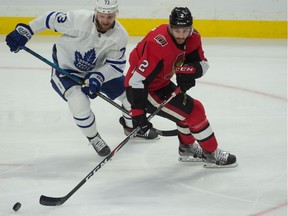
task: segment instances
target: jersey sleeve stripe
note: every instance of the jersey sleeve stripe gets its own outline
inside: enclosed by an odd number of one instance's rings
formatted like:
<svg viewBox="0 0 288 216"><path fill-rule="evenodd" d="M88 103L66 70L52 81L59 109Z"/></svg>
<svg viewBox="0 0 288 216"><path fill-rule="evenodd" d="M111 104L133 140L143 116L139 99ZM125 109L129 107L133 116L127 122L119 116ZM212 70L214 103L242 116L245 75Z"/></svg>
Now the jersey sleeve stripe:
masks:
<svg viewBox="0 0 288 216"><path fill-rule="evenodd" d="M114 64L126 64L126 60L122 61L108 60L106 60L107 63Z"/></svg>
<svg viewBox="0 0 288 216"><path fill-rule="evenodd" d="M119 68L114 65L110 64L111 66L112 67L116 70L121 73L123 73L123 70Z"/></svg>
<svg viewBox="0 0 288 216"><path fill-rule="evenodd" d="M49 22L50 18L55 12L56 11L52 12L47 16L46 21L46 26L49 30L50 29Z"/></svg>

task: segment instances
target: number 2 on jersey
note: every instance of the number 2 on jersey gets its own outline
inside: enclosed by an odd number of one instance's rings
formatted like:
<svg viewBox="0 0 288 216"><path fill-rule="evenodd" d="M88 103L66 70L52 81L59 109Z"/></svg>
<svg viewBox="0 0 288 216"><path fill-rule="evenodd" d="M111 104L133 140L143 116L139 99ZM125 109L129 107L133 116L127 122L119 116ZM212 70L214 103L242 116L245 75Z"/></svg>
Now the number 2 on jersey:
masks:
<svg viewBox="0 0 288 216"><path fill-rule="evenodd" d="M146 68L149 66L149 62L147 60L143 60L143 61L138 68L139 70L140 71L144 73Z"/></svg>

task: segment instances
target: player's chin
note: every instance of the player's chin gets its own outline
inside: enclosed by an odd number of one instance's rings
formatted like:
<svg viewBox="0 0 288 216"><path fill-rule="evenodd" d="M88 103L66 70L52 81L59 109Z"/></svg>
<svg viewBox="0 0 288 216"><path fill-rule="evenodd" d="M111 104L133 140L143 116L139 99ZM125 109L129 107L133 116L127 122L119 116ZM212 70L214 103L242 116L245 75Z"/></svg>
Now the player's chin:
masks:
<svg viewBox="0 0 288 216"><path fill-rule="evenodd" d="M176 39L176 42L180 45L184 44L186 40L184 39Z"/></svg>
<svg viewBox="0 0 288 216"><path fill-rule="evenodd" d="M104 31L107 31L111 29L112 27L112 25L108 24L110 25L101 25L101 29Z"/></svg>

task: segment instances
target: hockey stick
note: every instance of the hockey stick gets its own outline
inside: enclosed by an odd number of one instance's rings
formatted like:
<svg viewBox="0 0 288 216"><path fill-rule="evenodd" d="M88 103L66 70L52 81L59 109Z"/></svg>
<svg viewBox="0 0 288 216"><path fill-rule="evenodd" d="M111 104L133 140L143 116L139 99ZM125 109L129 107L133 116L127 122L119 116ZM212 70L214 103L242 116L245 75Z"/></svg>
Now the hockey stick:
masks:
<svg viewBox="0 0 288 216"><path fill-rule="evenodd" d="M86 85L85 84L80 78L61 68L59 66L40 55L32 50L25 46L21 46L20 48L24 50L42 61L54 68L58 70L61 74L65 75L72 80L78 84L82 86ZM122 107L118 104L110 99L101 93L99 92L98 91L97 95L106 101L126 114L129 115L129 112ZM157 129L154 128L156 132L157 133L162 136L174 136L178 135L178 130L175 129L173 130L164 131Z"/></svg>
<svg viewBox="0 0 288 216"><path fill-rule="evenodd" d="M122 142L115 147L113 151L100 162L83 180L66 195L62 197L50 197L42 195L41 194L40 201L39 199L40 204L47 206L59 206L63 204L65 202L83 185L101 168L105 165L107 161L108 161L126 144L129 140L135 134L141 129L139 125L137 128L136 128L129 134L127 136ZM180 92L180 88L178 87L171 95L167 100L163 101L160 105L153 113L149 115L148 120L149 121L168 103Z"/></svg>

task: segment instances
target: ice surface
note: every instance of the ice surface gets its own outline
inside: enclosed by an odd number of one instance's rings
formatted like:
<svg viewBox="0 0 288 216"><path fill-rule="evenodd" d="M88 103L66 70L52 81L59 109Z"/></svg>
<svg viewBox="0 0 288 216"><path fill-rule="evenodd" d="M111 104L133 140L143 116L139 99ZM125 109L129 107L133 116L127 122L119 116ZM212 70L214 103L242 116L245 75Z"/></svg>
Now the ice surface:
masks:
<svg viewBox="0 0 288 216"><path fill-rule="evenodd" d="M217 137L220 148L237 155L239 166L233 169L204 169L201 163L178 163L178 142L176 137L162 137L157 141L131 141L126 145L64 204L58 207L47 207L39 204L39 195L64 196L78 184L102 159L98 157L74 123L66 104L54 91L50 85L50 67L24 51L15 54L9 52L2 35L0 46L0 187L0 215L43 216L147 216L228 215L287 216L287 47L286 40L207 38L203 38L203 48L211 66L207 74L188 92L204 104L208 118ZM113 150L125 137L117 119L122 113L99 97L92 102L92 108L96 115L98 128L102 136ZM35 37L26 45L46 58L51 59L51 47L56 37ZM175 124L156 116L151 122L159 129L175 129ZM141 38L131 36L128 47L128 54ZM22 207L16 214L11 208L17 201L22 203Z"/></svg>

